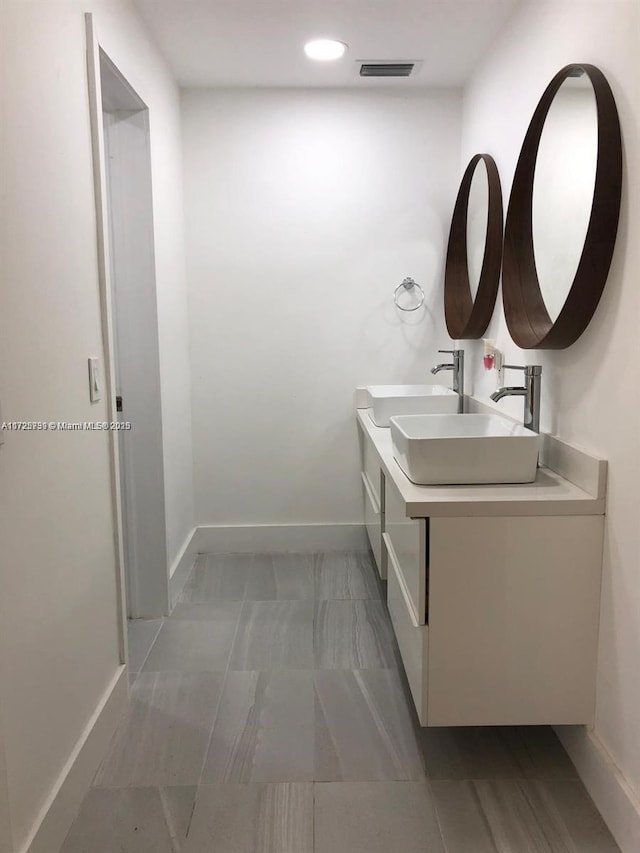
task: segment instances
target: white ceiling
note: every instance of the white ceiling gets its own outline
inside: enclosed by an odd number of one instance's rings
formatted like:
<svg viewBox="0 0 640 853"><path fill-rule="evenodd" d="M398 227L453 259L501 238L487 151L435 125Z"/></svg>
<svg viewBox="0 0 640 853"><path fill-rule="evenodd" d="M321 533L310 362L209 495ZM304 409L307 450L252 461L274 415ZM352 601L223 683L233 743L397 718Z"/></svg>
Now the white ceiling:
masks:
<svg viewBox="0 0 640 853"><path fill-rule="evenodd" d="M133 0L170 65L179 84L184 87L270 86L321 87L365 86L446 87L463 84L515 7L524 0ZM423 60L411 78L386 80L359 78L357 60L391 61L398 60ZM350 45L346 56L337 62L325 64L309 61L303 53L303 44L313 37L333 37Z"/></svg>

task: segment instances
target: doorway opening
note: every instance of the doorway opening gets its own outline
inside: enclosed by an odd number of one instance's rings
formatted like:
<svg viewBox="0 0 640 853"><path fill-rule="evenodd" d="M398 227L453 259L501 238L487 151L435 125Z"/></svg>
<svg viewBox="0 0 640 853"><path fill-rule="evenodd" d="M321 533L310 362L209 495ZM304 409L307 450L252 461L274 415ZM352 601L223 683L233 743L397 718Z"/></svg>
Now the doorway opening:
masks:
<svg viewBox="0 0 640 853"><path fill-rule="evenodd" d="M149 109L97 42L88 16L89 73L92 104L94 157L105 350L105 386L110 390L112 418L124 426L112 438L114 501L121 565L119 575L124 634L124 618L149 618L165 616L169 608L159 352L149 122Z"/></svg>

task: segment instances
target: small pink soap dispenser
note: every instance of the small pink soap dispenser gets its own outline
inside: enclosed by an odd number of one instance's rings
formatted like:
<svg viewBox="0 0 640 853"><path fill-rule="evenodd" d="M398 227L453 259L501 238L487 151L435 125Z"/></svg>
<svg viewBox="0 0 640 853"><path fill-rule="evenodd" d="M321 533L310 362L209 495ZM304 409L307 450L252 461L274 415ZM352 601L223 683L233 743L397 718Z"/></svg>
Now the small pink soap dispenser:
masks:
<svg viewBox="0 0 640 853"><path fill-rule="evenodd" d="M495 339L483 339L484 350L483 359L484 369L489 370L494 369L500 372L503 365L503 359L502 354L495 346Z"/></svg>

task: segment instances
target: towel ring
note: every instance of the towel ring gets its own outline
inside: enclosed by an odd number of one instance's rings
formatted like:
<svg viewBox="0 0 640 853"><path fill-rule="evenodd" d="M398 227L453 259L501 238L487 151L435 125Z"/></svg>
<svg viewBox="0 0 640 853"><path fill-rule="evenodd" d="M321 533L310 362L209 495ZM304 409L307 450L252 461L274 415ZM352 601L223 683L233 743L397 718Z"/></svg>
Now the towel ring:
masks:
<svg viewBox="0 0 640 853"><path fill-rule="evenodd" d="M418 310L423 305L425 298L424 292L421 286L410 277L406 277L394 290L394 303L399 310L410 312ZM398 301L398 296L401 289L405 290L408 292L414 289L416 287L420 294L418 304L410 308L401 306Z"/></svg>

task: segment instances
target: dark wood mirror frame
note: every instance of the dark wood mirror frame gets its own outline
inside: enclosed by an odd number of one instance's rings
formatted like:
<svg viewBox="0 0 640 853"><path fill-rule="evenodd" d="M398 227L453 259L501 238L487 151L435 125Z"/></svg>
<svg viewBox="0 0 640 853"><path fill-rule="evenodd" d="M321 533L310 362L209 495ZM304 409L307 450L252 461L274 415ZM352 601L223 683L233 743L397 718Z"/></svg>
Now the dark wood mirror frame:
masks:
<svg viewBox="0 0 640 853"><path fill-rule="evenodd" d="M477 154L471 159L463 176L453 211L446 258L444 295L446 324L449 335L453 340L478 339L484 334L492 316L499 285L502 250L502 239L503 209L500 179L494 159L489 154ZM479 283L475 299L472 297L468 273L467 246L467 219L469 195L474 174L480 160L485 163L488 181L488 212L485 248Z"/></svg>
<svg viewBox="0 0 640 853"><path fill-rule="evenodd" d="M597 67L587 64L571 64L560 70L546 89L535 111L525 137L517 164L509 201L505 229L502 281L504 310L511 337L518 346L525 349L562 349L573 344L586 328L594 313L605 285L616 239L622 183L622 152L619 120L612 91L604 75ZM533 188L537 153L546 117L556 93L564 81L579 70L588 75L594 90L596 103L598 148L594 192L589 223L577 271L563 307L555 321L549 316L540 287L535 264L532 225Z"/></svg>

